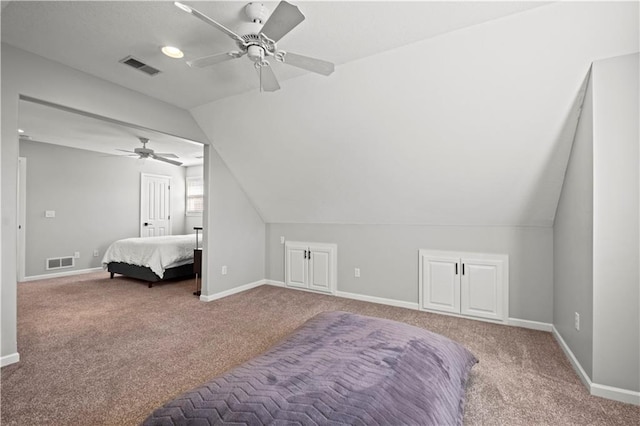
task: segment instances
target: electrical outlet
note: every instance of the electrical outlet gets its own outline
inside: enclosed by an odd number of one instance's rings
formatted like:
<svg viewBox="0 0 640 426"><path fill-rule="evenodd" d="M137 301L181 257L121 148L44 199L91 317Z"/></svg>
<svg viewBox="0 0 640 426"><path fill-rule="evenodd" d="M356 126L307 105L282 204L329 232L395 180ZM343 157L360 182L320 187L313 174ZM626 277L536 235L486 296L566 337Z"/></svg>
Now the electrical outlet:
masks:
<svg viewBox="0 0 640 426"><path fill-rule="evenodd" d="M81 252L78 251L74 252L74 258L80 258L80 253Z"/></svg>
<svg viewBox="0 0 640 426"><path fill-rule="evenodd" d="M357 278L361 277L360 276L360 268L355 268L354 272L354 276Z"/></svg>
<svg viewBox="0 0 640 426"><path fill-rule="evenodd" d="M99 249L98 251L97 249L93 251L93 257L98 257L99 255Z"/></svg>
<svg viewBox="0 0 640 426"><path fill-rule="evenodd" d="M227 266L225 265L223 266L222 267L221 274L224 275L228 274L227 273Z"/></svg>
<svg viewBox="0 0 640 426"><path fill-rule="evenodd" d="M280 243L283 244L285 243L285 238L286 237L282 236L280 238Z"/></svg>
<svg viewBox="0 0 640 426"><path fill-rule="evenodd" d="M576 330L579 331L580 331L580 317L579 313L575 312L574 315L574 325Z"/></svg>

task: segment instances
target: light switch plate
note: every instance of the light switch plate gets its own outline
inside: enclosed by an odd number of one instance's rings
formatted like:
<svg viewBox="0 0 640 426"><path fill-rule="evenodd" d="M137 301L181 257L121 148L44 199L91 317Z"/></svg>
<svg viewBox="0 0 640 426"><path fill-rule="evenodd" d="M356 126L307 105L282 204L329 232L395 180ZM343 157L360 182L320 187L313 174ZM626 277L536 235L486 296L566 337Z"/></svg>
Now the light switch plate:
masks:
<svg viewBox="0 0 640 426"><path fill-rule="evenodd" d="M46 211L45 212L45 217L48 218L55 218L56 212L53 210L48 210Z"/></svg>

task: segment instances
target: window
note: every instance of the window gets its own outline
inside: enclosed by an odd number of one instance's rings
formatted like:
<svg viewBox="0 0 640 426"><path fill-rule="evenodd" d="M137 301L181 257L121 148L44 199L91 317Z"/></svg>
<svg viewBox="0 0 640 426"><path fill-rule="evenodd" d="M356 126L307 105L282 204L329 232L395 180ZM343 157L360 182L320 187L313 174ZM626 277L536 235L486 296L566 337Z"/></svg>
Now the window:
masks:
<svg viewBox="0 0 640 426"><path fill-rule="evenodd" d="M203 177L186 177L186 215L190 216L201 215L203 211L204 202L203 198L204 192Z"/></svg>

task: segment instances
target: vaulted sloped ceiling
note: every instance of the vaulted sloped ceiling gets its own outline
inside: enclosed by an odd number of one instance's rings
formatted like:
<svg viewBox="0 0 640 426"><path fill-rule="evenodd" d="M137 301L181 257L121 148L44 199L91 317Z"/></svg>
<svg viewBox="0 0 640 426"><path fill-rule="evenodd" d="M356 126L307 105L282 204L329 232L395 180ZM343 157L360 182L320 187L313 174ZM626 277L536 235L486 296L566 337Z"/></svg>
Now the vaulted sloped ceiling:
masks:
<svg viewBox="0 0 640 426"><path fill-rule="evenodd" d="M335 73L329 77L306 75L287 81L283 90L275 93L250 92L197 107L190 110L267 222L294 223L333 223L546 226L552 225L581 101L583 83L594 60L638 51L638 3L568 3L551 4L446 34L338 66Z"/></svg>

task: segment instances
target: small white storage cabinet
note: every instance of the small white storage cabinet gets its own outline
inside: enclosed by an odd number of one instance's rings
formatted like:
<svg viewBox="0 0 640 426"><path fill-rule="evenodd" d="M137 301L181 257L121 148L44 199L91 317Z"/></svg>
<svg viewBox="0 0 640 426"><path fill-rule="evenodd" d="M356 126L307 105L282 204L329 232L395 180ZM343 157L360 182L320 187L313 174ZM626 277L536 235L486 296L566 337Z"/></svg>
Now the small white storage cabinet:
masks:
<svg viewBox="0 0 640 426"><path fill-rule="evenodd" d="M500 254L473 253L425 250L419 250L419 296L421 309L439 311L506 322L508 315L508 256Z"/></svg>
<svg viewBox="0 0 640 426"><path fill-rule="evenodd" d="M336 292L337 272L336 264L337 262L337 244L301 242L287 241L285 244L285 285L288 287L304 289L333 294Z"/></svg>

